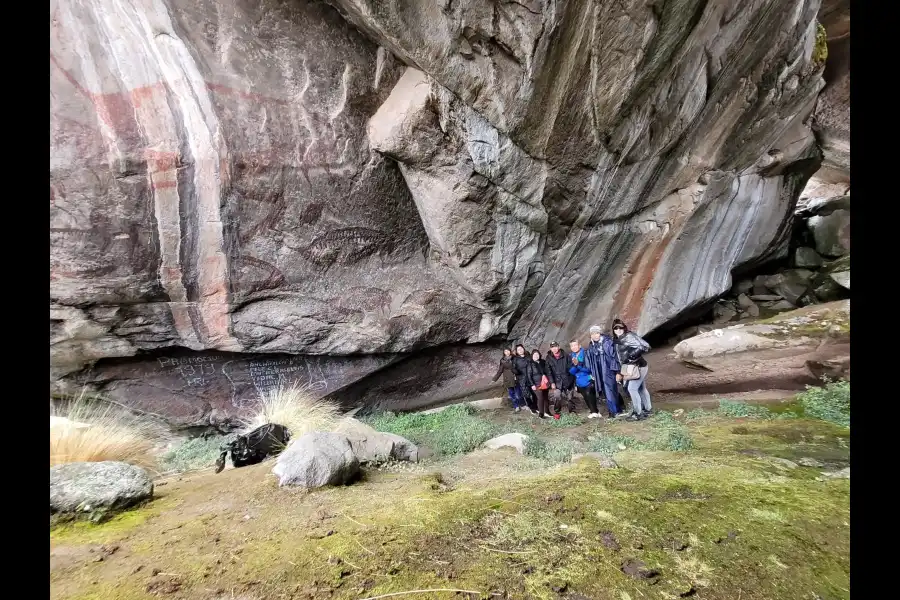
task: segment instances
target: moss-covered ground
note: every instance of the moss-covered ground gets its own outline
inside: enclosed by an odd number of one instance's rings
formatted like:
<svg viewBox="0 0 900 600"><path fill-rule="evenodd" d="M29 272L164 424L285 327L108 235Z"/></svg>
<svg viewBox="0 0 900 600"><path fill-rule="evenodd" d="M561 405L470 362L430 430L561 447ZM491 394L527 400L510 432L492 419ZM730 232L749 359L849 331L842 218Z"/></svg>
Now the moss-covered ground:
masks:
<svg viewBox="0 0 900 600"><path fill-rule="evenodd" d="M277 487L269 464L171 479L158 487L156 501L99 525L80 522L51 528L51 597L60 600L167 598L213 599L368 598L412 590L449 589L476 592L421 592L395 598L665 599L687 597L723 600L849 598L849 480L821 476L849 464L849 429L832 423L802 418L730 417L722 411L693 411L660 415L644 422L570 422L568 427L520 418L517 428L541 436L544 443L607 451L619 463L619 469L604 469L591 459L555 464L554 455L521 456L513 452L476 450L462 455L434 457L415 467L397 472L371 471L360 484L306 493ZM682 432L691 444L672 443L665 451L667 431ZM484 417L508 429L510 415L499 411Z"/></svg>

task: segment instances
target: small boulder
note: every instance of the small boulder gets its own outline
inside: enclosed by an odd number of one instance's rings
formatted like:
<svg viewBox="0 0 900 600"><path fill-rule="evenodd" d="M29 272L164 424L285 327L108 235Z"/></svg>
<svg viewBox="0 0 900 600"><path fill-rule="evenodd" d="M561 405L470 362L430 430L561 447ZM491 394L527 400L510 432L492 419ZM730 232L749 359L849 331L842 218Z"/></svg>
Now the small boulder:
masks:
<svg viewBox="0 0 900 600"><path fill-rule="evenodd" d="M835 272L830 274L830 278L836 283L847 290L850 290L850 272L848 269L847 271Z"/></svg>
<svg viewBox="0 0 900 600"><path fill-rule="evenodd" d="M595 461L603 468L615 469L619 467L615 460L599 452L588 452L581 454L573 454L571 459L573 463L583 459Z"/></svg>
<svg viewBox="0 0 900 600"><path fill-rule="evenodd" d="M821 302L828 302L844 298L847 294L847 290L836 282L830 275L822 275L816 281L817 284L814 288L813 292L816 298Z"/></svg>
<svg viewBox="0 0 900 600"><path fill-rule="evenodd" d="M50 513L92 513L101 514L126 508L151 498L154 490L152 479L148 472L141 468L124 462L104 461L100 462L82 462L57 465L50 468Z"/></svg>
<svg viewBox="0 0 900 600"><path fill-rule="evenodd" d="M519 433L508 433L491 439L482 444L485 448L494 450L505 447L514 448L519 454L523 454L528 437L526 435Z"/></svg>
<svg viewBox="0 0 900 600"><path fill-rule="evenodd" d="M837 471L827 472L822 472L822 475L827 478L834 479L850 479L850 467L846 467Z"/></svg>
<svg viewBox="0 0 900 600"><path fill-rule="evenodd" d="M793 310L797 307L786 300L782 299L774 302L765 302L762 306L770 311L781 312Z"/></svg>
<svg viewBox="0 0 900 600"><path fill-rule="evenodd" d="M735 318L738 314L738 310L734 306L729 303L723 303L721 302L714 305L713 310L713 323L718 324L728 322Z"/></svg>
<svg viewBox="0 0 900 600"><path fill-rule="evenodd" d="M755 304L752 304L746 308L745 312L749 317L754 318L759 317L760 313L759 307Z"/></svg>
<svg viewBox="0 0 900 600"><path fill-rule="evenodd" d="M761 294L759 295L754 295L750 297L752 301L759 302L773 302L783 300L781 296L773 294Z"/></svg>
<svg viewBox="0 0 900 600"><path fill-rule="evenodd" d="M797 463L802 466L809 467L822 467L823 463L813 458L809 457L803 457L798 459Z"/></svg>
<svg viewBox="0 0 900 600"><path fill-rule="evenodd" d="M755 306L755 304L751 298L745 294L742 294L737 297L737 302L741 309L746 310L752 306Z"/></svg>
<svg viewBox="0 0 900 600"><path fill-rule="evenodd" d="M808 227L812 234L817 252L822 255L832 257L843 256L850 253L850 211L843 209L833 211L829 214L811 217L807 222Z"/></svg>
<svg viewBox="0 0 900 600"><path fill-rule="evenodd" d="M737 296L744 294L749 294L752 290L754 285L753 280L747 279L736 281L732 287L732 295Z"/></svg>
<svg viewBox="0 0 900 600"><path fill-rule="evenodd" d="M799 268L818 268L822 266L824 262L823 258L812 248L806 247L799 247L795 250L794 259L794 265Z"/></svg>
<svg viewBox="0 0 900 600"><path fill-rule="evenodd" d="M418 447L407 439L393 433L380 432L356 419L350 418L342 422L336 429L336 433L344 434L348 439L358 460L361 464L386 462L391 459L402 461L418 462L419 456Z"/></svg>
<svg viewBox="0 0 900 600"><path fill-rule="evenodd" d="M311 489L332 485L340 485L352 482L359 475L360 465L349 439L343 434L325 432L309 432L296 439L285 451L280 454L272 471L279 479L279 486L291 485Z"/></svg>
<svg viewBox="0 0 900 600"><path fill-rule="evenodd" d="M800 299L808 290L810 286L810 280L813 275L811 271L800 269L792 269L767 277L765 281L766 287L774 293L782 297L793 305L797 305Z"/></svg>

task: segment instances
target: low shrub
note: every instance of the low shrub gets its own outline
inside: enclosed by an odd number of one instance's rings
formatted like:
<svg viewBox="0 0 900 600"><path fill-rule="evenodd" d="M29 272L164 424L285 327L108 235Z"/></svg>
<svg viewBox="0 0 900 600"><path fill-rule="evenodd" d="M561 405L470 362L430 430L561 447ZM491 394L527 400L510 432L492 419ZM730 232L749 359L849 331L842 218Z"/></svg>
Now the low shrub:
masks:
<svg viewBox="0 0 900 600"><path fill-rule="evenodd" d="M850 427L850 381L831 382L826 380L824 386L819 387L807 386L806 391L800 394L798 398L806 416L834 423L846 427Z"/></svg>
<svg viewBox="0 0 900 600"><path fill-rule="evenodd" d="M488 421L477 416L474 408L464 404L457 404L435 413L402 413L382 412L361 419L377 430L396 434L404 437L415 443L429 448L440 456L448 456L469 452L477 448L490 438L503 432L499 427Z"/></svg>
<svg viewBox="0 0 900 600"><path fill-rule="evenodd" d="M735 418L771 418L771 412L767 407L749 404L743 402L721 399L719 402L719 407L718 411L720 415Z"/></svg>

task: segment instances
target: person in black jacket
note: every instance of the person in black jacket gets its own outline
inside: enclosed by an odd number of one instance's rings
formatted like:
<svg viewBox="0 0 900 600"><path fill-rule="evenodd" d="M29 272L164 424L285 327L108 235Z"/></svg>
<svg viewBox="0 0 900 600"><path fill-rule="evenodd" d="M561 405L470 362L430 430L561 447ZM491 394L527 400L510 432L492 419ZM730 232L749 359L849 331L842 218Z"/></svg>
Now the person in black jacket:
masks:
<svg viewBox="0 0 900 600"><path fill-rule="evenodd" d="M512 350L504 347L503 356L500 360L497 372L493 379L494 382L498 381L502 375L505 388L507 388L508 394L515 412L520 412L521 408L524 404L522 391L519 387L513 367L513 355Z"/></svg>
<svg viewBox="0 0 900 600"><path fill-rule="evenodd" d="M574 377L569 373L571 358L560 348L558 343L553 341L545 360L548 368L551 386L550 397L554 414L560 414L563 399L567 401L568 413L575 414L574 389Z"/></svg>
<svg viewBox="0 0 900 600"><path fill-rule="evenodd" d="M532 392L536 397L538 413L539 418L546 418L548 406L548 395L550 384L548 369L546 361L541 356L539 349L534 349L531 354L532 358L529 362L526 371L527 379L530 384Z"/></svg>
<svg viewBox="0 0 900 600"><path fill-rule="evenodd" d="M613 335L615 339L616 351L623 371L626 367L637 368L637 378L625 380L621 373L616 375L617 382L623 382L632 400L632 413L626 420L641 420L652 414L651 398L646 385L646 380L649 370L648 364L643 355L650 350L649 344L642 338L635 333L629 330L623 321L616 319L613 324Z"/></svg>
<svg viewBox="0 0 900 600"><path fill-rule="evenodd" d="M525 347L521 344L515 345L515 351L512 360L513 371L527 407L533 414L537 414L535 396L532 392L530 383L527 378L527 372L528 364L532 361L527 354Z"/></svg>

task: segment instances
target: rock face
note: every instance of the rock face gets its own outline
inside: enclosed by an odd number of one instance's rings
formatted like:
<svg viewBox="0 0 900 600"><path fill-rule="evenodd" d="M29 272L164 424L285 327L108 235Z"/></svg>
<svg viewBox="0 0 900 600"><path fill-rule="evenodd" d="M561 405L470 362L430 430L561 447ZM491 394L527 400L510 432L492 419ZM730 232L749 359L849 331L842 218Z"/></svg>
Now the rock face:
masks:
<svg viewBox="0 0 900 600"><path fill-rule="evenodd" d="M144 470L136 466L125 463L110 461L61 464L50 468L50 513L106 512L124 509L151 498L154 488L150 475Z"/></svg>
<svg viewBox="0 0 900 600"><path fill-rule="evenodd" d="M341 434L321 432L311 432L303 435L290 444L286 450L280 454L272 471L279 479L279 486L291 485L311 489L332 485L339 485L352 482L359 472L360 464L347 437Z"/></svg>
<svg viewBox="0 0 900 600"><path fill-rule="evenodd" d="M51 1L50 77L51 383L56 388L86 384L126 403L142 403L187 425L228 420L272 382L302 380L343 401L411 408L440 401L420 388L439 387L443 397L479 391L481 367L463 371L505 338L535 345L619 316L644 333L730 289L732 269L786 256L795 199L820 160L808 122L822 84L822 63L815 49L818 0L678 1L665 2L421 0L393 4L372 0L217 2L210 0L146 0L123 7L108 0ZM416 368L424 362L439 366L435 374Z"/></svg>

